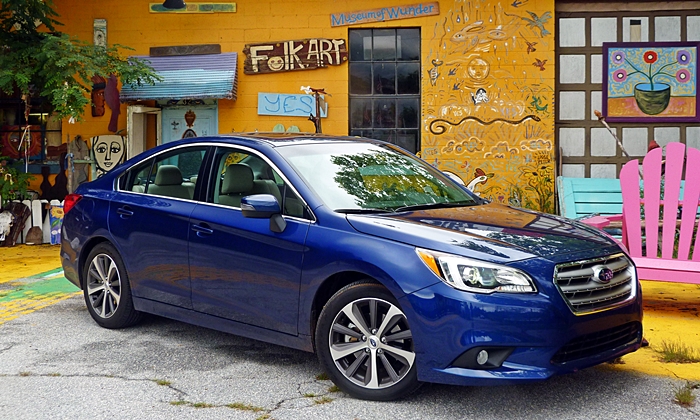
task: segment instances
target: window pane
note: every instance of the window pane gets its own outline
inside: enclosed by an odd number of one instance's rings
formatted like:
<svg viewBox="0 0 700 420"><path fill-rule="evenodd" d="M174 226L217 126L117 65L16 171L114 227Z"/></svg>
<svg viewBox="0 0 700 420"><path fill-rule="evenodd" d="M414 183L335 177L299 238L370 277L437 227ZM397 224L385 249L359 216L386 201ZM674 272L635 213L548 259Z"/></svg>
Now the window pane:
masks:
<svg viewBox="0 0 700 420"><path fill-rule="evenodd" d="M398 122L397 127L414 128L418 128L419 101L416 97L411 99L398 99Z"/></svg>
<svg viewBox="0 0 700 420"><path fill-rule="evenodd" d="M371 99L365 99L353 98L350 103L350 118L351 128L368 128L372 126L372 120Z"/></svg>
<svg viewBox="0 0 700 420"><path fill-rule="evenodd" d="M397 29L397 60L420 60L420 31L417 29Z"/></svg>
<svg viewBox="0 0 700 420"><path fill-rule="evenodd" d="M374 122L373 126L376 128L394 128L396 123L396 105L394 99L378 99L374 101Z"/></svg>
<svg viewBox="0 0 700 420"><path fill-rule="evenodd" d="M371 82L372 78L371 71L371 64L367 63L349 63L350 83L350 94L371 94Z"/></svg>
<svg viewBox="0 0 700 420"><path fill-rule="evenodd" d="M349 47L350 61L367 61L371 60L371 50L372 30L354 30L349 32Z"/></svg>
<svg viewBox="0 0 700 420"><path fill-rule="evenodd" d="M396 59L396 39L395 30L391 29L385 29L381 30L373 30L373 60L377 61L388 60L392 61Z"/></svg>
<svg viewBox="0 0 700 420"><path fill-rule="evenodd" d="M398 94L420 94L420 63L406 63L404 64L397 64Z"/></svg>
<svg viewBox="0 0 700 420"><path fill-rule="evenodd" d="M395 94L396 90L395 86L396 80L396 65L392 63L376 63L373 65L374 69L374 94Z"/></svg>
<svg viewBox="0 0 700 420"><path fill-rule="evenodd" d="M415 154L418 149L418 130L398 130L397 132L395 144Z"/></svg>

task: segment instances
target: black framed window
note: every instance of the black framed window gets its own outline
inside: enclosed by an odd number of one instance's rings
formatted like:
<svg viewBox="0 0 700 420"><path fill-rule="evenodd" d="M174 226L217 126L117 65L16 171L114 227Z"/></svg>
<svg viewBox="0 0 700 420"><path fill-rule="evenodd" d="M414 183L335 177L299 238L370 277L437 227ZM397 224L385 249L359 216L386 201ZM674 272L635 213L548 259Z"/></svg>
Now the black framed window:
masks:
<svg viewBox="0 0 700 420"><path fill-rule="evenodd" d="M420 149L420 28L383 28L381 29L354 29L349 31L349 134L385 140L398 145L414 153Z"/></svg>

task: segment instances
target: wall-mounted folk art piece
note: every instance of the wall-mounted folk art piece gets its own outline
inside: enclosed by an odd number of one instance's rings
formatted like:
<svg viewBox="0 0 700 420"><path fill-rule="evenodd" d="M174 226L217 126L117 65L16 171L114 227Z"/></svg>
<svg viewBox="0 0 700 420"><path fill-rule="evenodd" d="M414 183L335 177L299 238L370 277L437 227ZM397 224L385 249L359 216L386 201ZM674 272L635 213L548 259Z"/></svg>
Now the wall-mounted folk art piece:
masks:
<svg viewBox="0 0 700 420"><path fill-rule="evenodd" d="M652 120L658 122L700 122L700 109L697 97L698 48L700 43L685 43L604 43L604 67L605 71L604 84L603 111L608 121L619 122L643 122Z"/></svg>
<svg viewBox="0 0 700 420"><path fill-rule="evenodd" d="M345 39L332 39L314 38L312 39L294 40L271 42L260 44L246 44L243 51L246 56L244 67L244 74L259 74L301 70L309 70L323 68L332 65L336 66L347 62L347 48Z"/></svg>

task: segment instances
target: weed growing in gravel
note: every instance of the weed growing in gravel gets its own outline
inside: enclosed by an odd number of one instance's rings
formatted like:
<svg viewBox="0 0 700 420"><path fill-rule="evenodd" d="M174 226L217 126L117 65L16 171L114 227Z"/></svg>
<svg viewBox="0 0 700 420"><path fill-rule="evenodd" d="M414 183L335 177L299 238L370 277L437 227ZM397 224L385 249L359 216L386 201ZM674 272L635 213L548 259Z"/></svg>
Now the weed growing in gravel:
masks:
<svg viewBox="0 0 700 420"><path fill-rule="evenodd" d="M700 385L696 383L687 382L682 386L680 386L675 389L674 396L674 402L684 407L688 407L693 406L696 398L692 391L700 386Z"/></svg>
<svg viewBox="0 0 700 420"><path fill-rule="evenodd" d="M31 376L33 374L30 372L22 371L24 372L20 372L19 375L23 377Z"/></svg>
<svg viewBox="0 0 700 420"><path fill-rule="evenodd" d="M691 347L679 341L673 342L662 341L659 349L655 349L660 355L660 361L668 363L691 363L700 362L700 357L698 357L697 351Z"/></svg>
<svg viewBox="0 0 700 420"><path fill-rule="evenodd" d="M333 399L326 396L324 396L320 398L315 400L314 401L315 404L318 405L329 403L333 401Z"/></svg>
<svg viewBox="0 0 700 420"><path fill-rule="evenodd" d="M178 406L190 404L188 401L180 400L176 401L171 401L170 404L176 406Z"/></svg>
<svg viewBox="0 0 700 420"><path fill-rule="evenodd" d="M329 380L329 379L328 375L324 372L325 373L321 373L316 376L316 380Z"/></svg>
<svg viewBox="0 0 700 420"><path fill-rule="evenodd" d="M332 393L335 393L340 392L340 388L338 386L334 385L330 387L329 387L328 391Z"/></svg>
<svg viewBox="0 0 700 420"><path fill-rule="evenodd" d="M156 384L163 386L167 386L171 385L171 382L166 380L161 380L157 379L155 380L154 380Z"/></svg>
<svg viewBox="0 0 700 420"><path fill-rule="evenodd" d="M255 420L267 420L271 418L270 414L268 414L266 413L256 418Z"/></svg>
<svg viewBox="0 0 700 420"><path fill-rule="evenodd" d="M55 373L51 373L47 376L55 377L58 377L62 375L59 373L53 372Z"/></svg>
<svg viewBox="0 0 700 420"><path fill-rule="evenodd" d="M316 397L316 394L311 392L309 392L302 395L306 398L311 398Z"/></svg>
<svg viewBox="0 0 700 420"><path fill-rule="evenodd" d="M193 402L192 407L197 408L211 408L215 406L212 404L207 403L203 402L197 402L199 403L194 403Z"/></svg>
<svg viewBox="0 0 700 420"><path fill-rule="evenodd" d="M248 411L258 412L266 410L264 408L255 406L248 404L237 402L225 405L229 408L247 411Z"/></svg>

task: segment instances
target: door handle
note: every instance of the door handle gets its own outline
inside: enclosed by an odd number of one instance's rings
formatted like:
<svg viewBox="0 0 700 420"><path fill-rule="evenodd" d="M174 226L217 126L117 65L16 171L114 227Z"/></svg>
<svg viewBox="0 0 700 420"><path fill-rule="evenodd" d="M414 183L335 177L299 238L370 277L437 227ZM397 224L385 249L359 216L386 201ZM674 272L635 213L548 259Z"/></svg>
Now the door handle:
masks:
<svg viewBox="0 0 700 420"><path fill-rule="evenodd" d="M130 217L133 216L134 212L127 205L123 207L117 209L117 214L119 214L121 219L125 219Z"/></svg>
<svg viewBox="0 0 700 420"><path fill-rule="evenodd" d="M192 224L192 230L196 232L198 236L203 237L203 236L207 236L213 234L214 230L210 228L208 224L204 223L200 223L202 224Z"/></svg>

